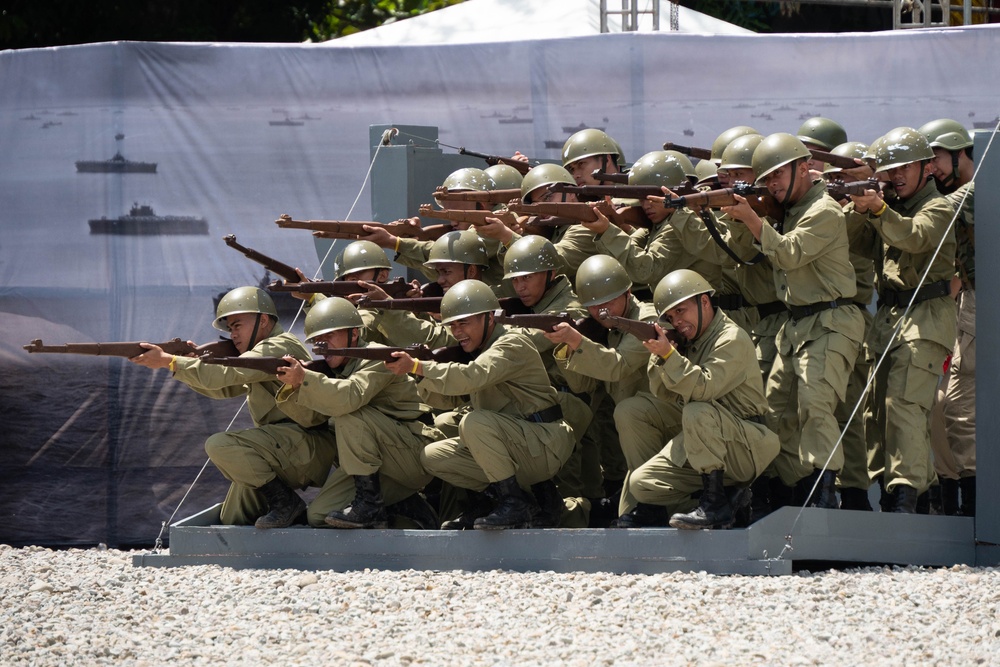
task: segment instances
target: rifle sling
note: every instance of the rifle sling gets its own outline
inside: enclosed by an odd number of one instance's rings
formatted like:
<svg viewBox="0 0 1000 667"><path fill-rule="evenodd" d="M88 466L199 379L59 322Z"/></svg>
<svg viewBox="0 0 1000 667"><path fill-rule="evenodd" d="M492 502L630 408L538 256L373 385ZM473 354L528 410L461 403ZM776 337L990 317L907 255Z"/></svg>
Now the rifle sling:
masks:
<svg viewBox="0 0 1000 667"><path fill-rule="evenodd" d="M752 265L758 263L766 257L760 252L750 260L746 261L742 260L728 245L722 237L711 215L706 210L702 209L698 212L713 239L720 248L735 261L739 264Z"/></svg>

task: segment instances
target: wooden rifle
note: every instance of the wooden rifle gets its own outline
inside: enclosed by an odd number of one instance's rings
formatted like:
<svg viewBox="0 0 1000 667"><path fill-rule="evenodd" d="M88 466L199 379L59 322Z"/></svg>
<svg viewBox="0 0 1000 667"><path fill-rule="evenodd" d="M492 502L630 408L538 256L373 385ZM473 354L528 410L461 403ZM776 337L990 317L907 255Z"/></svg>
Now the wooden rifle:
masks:
<svg viewBox="0 0 1000 667"><path fill-rule="evenodd" d="M522 175L526 175L531 168L540 164L538 161L528 160L527 161L470 151L463 147L459 147L460 154L483 159L491 166L501 164L513 167Z"/></svg>
<svg viewBox="0 0 1000 667"><path fill-rule="evenodd" d="M826 151L815 149L808 149L813 159L827 163L834 167L841 169L852 169L861 166L854 161L854 158L842 156ZM711 160L712 158L710 149L686 146L676 144L669 142L663 144L664 150L673 150L698 159L707 160Z"/></svg>
<svg viewBox="0 0 1000 667"><path fill-rule="evenodd" d="M270 272L288 281L299 282L301 279L295 269L289 265L283 263L253 249L241 245L237 243L235 234L222 237L226 245L242 253L249 259L262 265Z"/></svg>
<svg viewBox="0 0 1000 667"><path fill-rule="evenodd" d="M337 296L344 297L365 292L364 281L348 280L328 281L292 282L275 281L268 286L268 290L278 292L285 292L316 293L328 296ZM414 288L409 283L405 282L402 276L384 283L374 283L391 297L398 298L404 297Z"/></svg>
<svg viewBox="0 0 1000 667"><path fill-rule="evenodd" d="M468 201L495 205L504 204L513 199L519 199L522 191L518 188L510 189L503 189L484 191L471 191L467 190L451 191L444 187L437 187L433 195L436 200L443 202L450 201Z"/></svg>
<svg viewBox="0 0 1000 667"><path fill-rule="evenodd" d="M531 224L538 227L551 226L565 226L597 221L598 217L594 210L594 206L615 225L628 231L636 227L650 227L651 223L641 207L629 206L619 211L606 202L600 201L593 204L582 202L543 202L528 204L513 202L507 206L509 211L530 216L539 216Z"/></svg>
<svg viewBox="0 0 1000 667"><path fill-rule="evenodd" d="M322 343L317 343L313 348L314 353L325 357L334 356L386 361L393 361L393 352L404 352L416 360L427 361L467 363L473 359L472 355L466 352L459 346L438 347L433 349L423 344L415 344L404 347L389 347L375 346L340 348L331 348Z"/></svg>
<svg viewBox="0 0 1000 667"><path fill-rule="evenodd" d="M606 346L608 330L597 321L590 317L575 319L566 312L555 314L544 313L506 314L499 310L494 312L494 318L497 323L525 328L536 329L547 332L553 332L557 324L564 323L568 324L590 340Z"/></svg>
<svg viewBox="0 0 1000 667"><path fill-rule="evenodd" d="M280 368L291 366L292 364L283 358L279 357L237 356L213 357L205 355L199 358L203 363L266 372L272 375L277 375ZM331 369L324 359L315 359L302 363L306 369L328 375Z"/></svg>
<svg viewBox="0 0 1000 667"><path fill-rule="evenodd" d="M333 239L357 239L370 233L363 228L366 226L381 227L391 234L398 237L413 238L424 241L433 241L449 231L453 230L452 225L437 225L422 227L413 219L398 220L390 223L383 223L371 221L294 220L289 215L285 214L275 221L278 226L282 228L311 230L315 237Z"/></svg>
<svg viewBox="0 0 1000 667"><path fill-rule="evenodd" d="M45 346L40 338L22 347L30 353L51 353L132 358L149 351L138 342L69 343L64 345ZM223 337L217 341L198 346L192 346L178 337L165 342L155 344L166 353L178 356L200 355L217 356L236 356L240 354L232 340Z"/></svg>

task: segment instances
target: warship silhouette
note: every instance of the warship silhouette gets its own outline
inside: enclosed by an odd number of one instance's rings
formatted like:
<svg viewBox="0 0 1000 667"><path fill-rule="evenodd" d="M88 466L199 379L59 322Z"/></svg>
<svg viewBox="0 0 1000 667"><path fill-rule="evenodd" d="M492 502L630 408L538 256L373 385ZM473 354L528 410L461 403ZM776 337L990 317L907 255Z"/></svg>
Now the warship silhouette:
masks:
<svg viewBox="0 0 1000 667"><path fill-rule="evenodd" d="M151 162L132 161L125 158L120 152L116 152L112 158L102 161L75 161L77 173L156 173L157 163Z"/></svg>
<svg viewBox="0 0 1000 667"><path fill-rule="evenodd" d="M208 233L208 227L205 219L192 216L156 215L150 205L134 203L128 214L113 218L92 219L88 221L91 234L142 235L204 235Z"/></svg>

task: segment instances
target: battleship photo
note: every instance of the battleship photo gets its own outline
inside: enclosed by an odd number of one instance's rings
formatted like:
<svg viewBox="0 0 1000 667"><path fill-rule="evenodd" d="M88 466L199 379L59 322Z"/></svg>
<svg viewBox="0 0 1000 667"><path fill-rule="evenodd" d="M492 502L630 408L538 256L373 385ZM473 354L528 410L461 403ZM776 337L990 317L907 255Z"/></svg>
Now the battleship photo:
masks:
<svg viewBox="0 0 1000 667"><path fill-rule="evenodd" d="M208 235L208 226L205 219L192 216L156 215L150 205L134 203L128 214L113 219L105 217L89 220L90 234L143 235Z"/></svg>
<svg viewBox="0 0 1000 667"><path fill-rule="evenodd" d="M156 173L157 163L153 162L148 162L134 161L126 159L120 152L116 152L112 158L102 161L75 161L77 173Z"/></svg>

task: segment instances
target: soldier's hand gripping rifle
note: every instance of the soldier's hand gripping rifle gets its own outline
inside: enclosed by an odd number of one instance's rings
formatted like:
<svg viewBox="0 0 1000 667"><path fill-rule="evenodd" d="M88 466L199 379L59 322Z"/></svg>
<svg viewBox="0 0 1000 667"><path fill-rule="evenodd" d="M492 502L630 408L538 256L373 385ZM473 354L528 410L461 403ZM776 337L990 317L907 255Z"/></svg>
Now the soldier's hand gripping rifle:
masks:
<svg viewBox="0 0 1000 667"><path fill-rule="evenodd" d="M863 166L856 163L853 158L847 157L816 149L812 149L807 147L810 152L813 159L830 164L832 166L841 169L851 169ZM692 157L703 160L711 160L711 149L686 146L675 144L671 142L667 142L663 144L664 150L673 150Z"/></svg>
<svg viewBox="0 0 1000 667"><path fill-rule="evenodd" d="M300 282L301 278L295 268L283 263L253 249L249 248L237 243L235 235L231 234L223 237L224 242L230 247L244 254L247 258L264 266L267 270L289 282Z"/></svg>
<svg viewBox="0 0 1000 667"><path fill-rule="evenodd" d="M531 168L539 164L538 160L521 160L513 158L507 158L500 156L480 153L468 150L460 146L459 151L460 154L483 159L491 166L501 164L513 167L522 175L526 175Z"/></svg>
<svg viewBox="0 0 1000 667"><path fill-rule="evenodd" d="M414 359L422 361L453 362L468 363L473 357L459 346L432 348L422 344L415 344L404 347L389 347L375 346L340 348L331 348L322 343L317 343L313 348L314 354L325 356L337 356L372 360L391 361L396 358L392 356L394 352L404 352L408 354Z"/></svg>
<svg viewBox="0 0 1000 667"><path fill-rule="evenodd" d="M391 234L398 237L414 238L425 241L430 240L435 240L445 233L452 230L451 225L437 225L422 227L413 219L398 220L390 223L382 223L371 221L295 220L285 213L275 221L280 228L311 230L315 237L333 239L358 239L371 233L364 229L365 226L380 227Z"/></svg>
<svg viewBox="0 0 1000 667"><path fill-rule="evenodd" d="M771 217L778 220L783 219L784 209L770 194L764 187L736 182L732 187L698 192L673 198L667 198L663 204L668 208L680 208L685 206L694 210L705 208L718 208L735 205L737 202L734 196L738 195L746 198L749 204L759 215Z"/></svg>
<svg viewBox="0 0 1000 667"><path fill-rule="evenodd" d="M132 358L149 351L139 342L70 343L62 345L45 346L39 338L22 347L30 353L49 353ZM193 346L177 337L168 341L155 344L167 354L181 356L207 355L212 357L223 356L236 356L240 354L235 345L230 339L222 338L214 342L198 346Z"/></svg>
<svg viewBox="0 0 1000 667"><path fill-rule="evenodd" d="M518 214L538 217L531 224L538 227L553 226L564 226L591 222L595 222L599 219L591 204L583 202L544 202L529 204L513 202L508 205L508 209ZM632 206L617 210L606 202L595 202L596 206L609 220L613 224L627 231L637 227L649 227L651 223L641 208Z"/></svg>
<svg viewBox="0 0 1000 667"><path fill-rule="evenodd" d="M654 322L630 319L611 315L607 309L601 309L598 313L598 318L618 330L631 335L642 341L655 340L658 336ZM674 329L661 326L667 339L676 347L680 347L683 341L679 335Z"/></svg>
<svg viewBox="0 0 1000 667"><path fill-rule="evenodd" d="M204 363L260 371L277 376L279 368L291 366L291 362L279 357L257 356L236 356L214 357L206 355L199 358ZM315 359L302 364L306 369L326 374L331 370L324 359Z"/></svg>
<svg viewBox="0 0 1000 667"><path fill-rule="evenodd" d="M451 191L445 187L437 187L434 193L434 198L440 202L463 201L468 202L468 201L494 205L504 204L512 200L520 198L521 194L520 189L503 189L484 191L471 191L467 190Z"/></svg>
<svg viewBox="0 0 1000 667"><path fill-rule="evenodd" d="M553 332L557 324L564 323L568 324L575 329L582 335L599 344L606 345L607 341L607 329L595 320L589 317L575 319L566 312L555 314L537 313L517 314L508 314L501 310L493 312L494 320L498 323L525 328L536 329L547 332Z"/></svg>
<svg viewBox="0 0 1000 667"><path fill-rule="evenodd" d="M364 281L350 280L338 280L334 281L289 282L275 281L268 286L269 290L277 292L317 293L329 296L335 296L346 297L351 295L365 293ZM373 283L393 298L403 298L413 289L412 285L404 281L403 277L398 277L390 281L383 283Z"/></svg>

